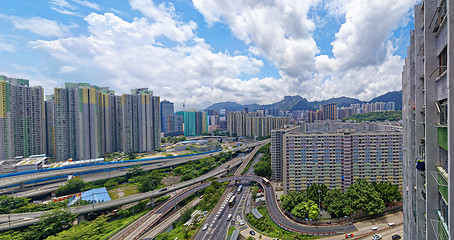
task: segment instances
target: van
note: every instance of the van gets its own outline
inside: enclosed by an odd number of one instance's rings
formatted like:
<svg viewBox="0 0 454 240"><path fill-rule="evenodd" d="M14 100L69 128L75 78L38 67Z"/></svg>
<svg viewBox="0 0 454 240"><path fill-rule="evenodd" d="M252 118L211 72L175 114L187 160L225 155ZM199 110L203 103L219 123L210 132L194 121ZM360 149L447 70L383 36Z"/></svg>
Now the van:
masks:
<svg viewBox="0 0 454 240"><path fill-rule="evenodd" d="M230 221L231 220L233 215L231 214L230 213L227 217L227 221Z"/></svg>
<svg viewBox="0 0 454 240"><path fill-rule="evenodd" d="M371 230L374 231L378 230L378 227L372 227Z"/></svg>

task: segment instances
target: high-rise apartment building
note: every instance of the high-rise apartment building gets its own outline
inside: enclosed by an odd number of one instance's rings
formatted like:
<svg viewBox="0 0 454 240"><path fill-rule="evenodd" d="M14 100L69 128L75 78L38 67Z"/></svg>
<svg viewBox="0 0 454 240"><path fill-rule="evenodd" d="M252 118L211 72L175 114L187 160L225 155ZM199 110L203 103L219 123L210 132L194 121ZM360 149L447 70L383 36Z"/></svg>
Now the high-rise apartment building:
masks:
<svg viewBox="0 0 454 240"><path fill-rule="evenodd" d="M160 98L157 96L153 96L153 93L146 88L139 89L135 89L131 90L131 94L122 94L122 121L123 141L122 148L124 152L145 152L155 150L160 148L161 117L160 114Z"/></svg>
<svg viewBox="0 0 454 240"><path fill-rule="evenodd" d="M271 130L281 128L286 125L290 124L290 118L286 117L282 117L262 116L258 113L229 112L227 116L227 130L230 134L238 136L250 136L259 137L264 136L271 135Z"/></svg>
<svg viewBox="0 0 454 240"><path fill-rule="evenodd" d="M55 150L55 157L59 160L63 160L71 158L80 159L93 159L101 156L105 153L104 148L105 137L104 128L104 118L103 99L98 87L83 83L66 83L64 88L54 88L54 98Z"/></svg>
<svg viewBox="0 0 454 240"><path fill-rule="evenodd" d="M334 103L329 104L323 105L323 120L337 120L337 105Z"/></svg>
<svg viewBox="0 0 454 240"><path fill-rule="evenodd" d="M202 133L207 132L208 132L208 113L204 111L198 111L192 110L194 111L181 111L177 112L177 116L182 116L183 120L184 137L185 136L193 136L202 135Z"/></svg>
<svg viewBox="0 0 454 240"><path fill-rule="evenodd" d="M70 158L79 159L90 159L97 158L105 154L118 151L129 152L143 152L150 151L160 148L160 116L159 97L155 96L147 89L133 89L131 94L125 94L121 96L116 96L113 91L105 87L101 88L84 83L66 83L64 88L55 88L52 101L46 102L46 106L53 107L53 139L47 140L54 144L53 150L57 160L65 160ZM47 116L50 125L52 116Z"/></svg>
<svg viewBox="0 0 454 240"><path fill-rule="evenodd" d="M283 146L283 176L284 190L286 193L290 191L302 191L313 184L324 184L330 188L339 188L344 191L355 181L360 178L370 181L389 181L394 184L402 185L402 132L398 131L367 132L357 132L353 129L340 129L336 132L296 133L287 133L282 136Z"/></svg>
<svg viewBox="0 0 454 240"><path fill-rule="evenodd" d="M165 100L160 103L161 111L161 131L165 133L171 132L169 130L170 125L169 118L170 116L174 115L174 104L169 101Z"/></svg>
<svg viewBox="0 0 454 240"><path fill-rule="evenodd" d="M38 154L42 154L46 152L45 110L44 103L44 95L43 88L38 86L32 87L29 86L29 81L24 79L9 78L5 76L0 76L0 160L7 159L11 159L17 156L28 156Z"/></svg>
<svg viewBox="0 0 454 240"><path fill-rule="evenodd" d="M46 148L46 152L45 152L48 157L55 157L55 126L54 119L55 121L54 108L54 96L52 95L48 95L47 97L46 95L45 108L45 119L46 131L45 136Z"/></svg>
<svg viewBox="0 0 454 240"><path fill-rule="evenodd" d="M403 108L402 112L404 135L404 216L404 239L442 239L440 240L451 239L454 231L454 206L452 202L454 198L454 170L453 157L454 125L452 107L454 103L453 92L454 80L451 69L454 69L454 27L454 1L438 0L434 1L423 1L414 8L415 30L410 33L410 47L408 48L402 75L402 88Z"/></svg>
<svg viewBox="0 0 454 240"><path fill-rule="evenodd" d="M283 138L285 134L295 132L299 132L301 127L302 126L286 126L283 128L271 130L271 144L270 148L271 158L271 167L272 173L271 178L273 181L277 181L282 182L283 180L283 157L284 153L283 142Z"/></svg>

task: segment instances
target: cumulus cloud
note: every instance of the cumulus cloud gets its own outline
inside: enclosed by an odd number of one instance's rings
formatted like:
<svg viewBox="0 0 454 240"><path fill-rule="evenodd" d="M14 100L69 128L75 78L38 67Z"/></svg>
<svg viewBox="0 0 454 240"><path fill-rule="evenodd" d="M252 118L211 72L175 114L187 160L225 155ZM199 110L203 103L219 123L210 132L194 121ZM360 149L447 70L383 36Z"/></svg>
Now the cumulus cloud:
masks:
<svg viewBox="0 0 454 240"><path fill-rule="evenodd" d="M262 1L258 3L245 0L219 1L210 0L193 0L194 6L204 17L206 23L210 26L217 22L228 25L234 35L248 45L251 53L265 58L277 66L283 79L296 79L299 94L314 100L318 100L341 96L359 97L366 100L391 90L400 89L401 68L403 60L394 54L394 48L389 41L393 30L408 23L408 12L416 1L412 0L395 1L391 0L372 0L368 1L356 0L320 0L297 1L287 0L282 1L272 0ZM331 44L333 48L333 57L319 54L319 49L313 36L314 27L323 27L324 20L313 14L316 7L323 9L325 17L343 21Z"/></svg>
<svg viewBox="0 0 454 240"><path fill-rule="evenodd" d="M96 79L96 85L112 86L119 93L129 92L129 88L148 87L156 94L180 104L185 97L188 106L203 108L215 101L226 101L226 93L223 88L229 88L222 85L217 85L221 79L233 79L242 74L256 74L263 65L262 61L252 57L240 55L231 55L227 52L212 52L210 45L193 33L191 23L185 23L178 20L170 9L154 6L159 13L171 17L166 23L177 32L191 31L186 34L170 34L159 25L163 23L152 18L138 18L130 22L124 20L112 13L99 14L93 13L84 18L88 25L89 34L85 36L62 38L51 41L40 40L29 43L34 49L50 55L57 60L68 64L60 68L61 73L76 70L68 66L78 62L77 69L82 70L96 67L98 72L104 72L103 80ZM174 47L164 47L155 39L161 36L165 36L181 44ZM257 86L263 85L265 81L256 80L252 81L244 81L243 85L250 85L255 81ZM266 99L263 95L252 99L261 100ZM236 100L232 95L228 100Z"/></svg>
<svg viewBox="0 0 454 240"><path fill-rule="evenodd" d="M341 96L358 97L365 101L388 91L400 89L401 67L404 60L395 54L396 46L389 40L394 29L407 24L405 19L415 0L392 1L388 0L278 0L267 0L256 2L245 0L217 1L213 0L193 0L193 7L203 15L205 24L212 26L216 23L227 25L233 36L245 43L249 52L245 55L213 51L209 43L197 34L197 23L182 21L173 4L166 2L158 4L151 0L130 0L131 8L144 15L128 21L113 13L92 13L85 17L87 28L86 35L63 37L52 41L44 40L33 41L29 45L40 52L51 56L61 66L54 71L61 74L86 72L87 81L94 84L113 87L119 93L128 92L130 88L149 87L157 95L174 102L179 107L185 98L187 107L203 108L217 101L234 101L245 104L252 103L266 104L281 100L285 95L300 95L311 100L319 100ZM332 56L322 55L313 34L316 27L324 26L321 19L315 19L313 13L315 8L324 10L327 18L341 19L342 23L331 44L333 48ZM265 59L277 68L281 77L277 78L269 77L244 79L244 75L260 74L264 65L261 59ZM75 11L77 7L64 0L53 0L54 4L64 10ZM163 37L175 43L168 47L162 41ZM83 0L70 0L82 4Z"/></svg>
<svg viewBox="0 0 454 240"><path fill-rule="evenodd" d="M318 49L314 40L311 34L315 26L312 20L308 19L308 13L311 7L318 2L315 0L292 0L276 1L270 0L257 2L245 0L217 1L212 0L193 0L194 7L204 16L206 22L210 25L216 22L221 22L227 24L235 36L250 46L250 50L253 54L267 58L281 70L287 76L301 78L308 78L310 74L315 68L315 63L314 56L318 53Z"/></svg>

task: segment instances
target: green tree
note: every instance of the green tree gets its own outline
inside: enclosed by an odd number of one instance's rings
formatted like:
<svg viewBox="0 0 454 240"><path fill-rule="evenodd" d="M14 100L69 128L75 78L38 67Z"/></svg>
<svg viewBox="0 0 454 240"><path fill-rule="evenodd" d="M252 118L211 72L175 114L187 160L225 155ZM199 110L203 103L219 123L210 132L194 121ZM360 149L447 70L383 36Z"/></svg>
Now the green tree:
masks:
<svg viewBox="0 0 454 240"><path fill-rule="evenodd" d="M153 190L157 188L161 182L163 176L159 171L155 170L145 175L135 177L131 180L136 184L138 190L141 192L147 192Z"/></svg>
<svg viewBox="0 0 454 240"><path fill-rule="evenodd" d="M68 210L58 209L45 214L41 217L41 221L37 224L31 226L23 235L23 239L29 240L33 240L37 239L38 240L47 238L47 237L55 234L67 229L71 228L71 223L75 220L76 216L70 213Z"/></svg>
<svg viewBox="0 0 454 240"><path fill-rule="evenodd" d="M136 154L135 153L131 151L131 153L130 151L127 155L129 159L135 159L136 158Z"/></svg>
<svg viewBox="0 0 454 240"><path fill-rule="evenodd" d="M342 190L335 188L337 189L330 189L327 193L324 199L324 205L326 209L330 214L332 218L335 218L352 215L353 211L350 201L347 201L346 196L340 191Z"/></svg>
<svg viewBox="0 0 454 240"><path fill-rule="evenodd" d="M304 202L308 200L308 199L305 192L300 192L300 193L292 191L291 191L286 195L281 195L281 204L283 209L288 211L291 212L295 206L302 202Z"/></svg>
<svg viewBox="0 0 454 240"><path fill-rule="evenodd" d="M323 201L327 192L329 191L328 187L324 184L323 183L321 184L314 184L310 185L310 187L306 189L306 191L308 198L317 203L319 202L319 195L320 197L320 201ZM319 193L319 189L320 191L320 196Z"/></svg>
<svg viewBox="0 0 454 240"><path fill-rule="evenodd" d="M1 195L0 198L0 214L7 214L16 209L27 206L28 204L28 199L26 198L19 198L11 196L5 195Z"/></svg>
<svg viewBox="0 0 454 240"><path fill-rule="evenodd" d="M372 185L375 190L380 194L381 198L387 206L388 205L395 200L397 201L401 201L402 199L401 193L400 193L397 185L395 185L388 181L383 181L385 182L373 182Z"/></svg>
<svg viewBox="0 0 454 240"><path fill-rule="evenodd" d="M85 185L85 183L82 179L78 178L73 178L69 180L68 180L65 185L59 187L56 191L56 196L62 196L66 195L80 192L84 189Z"/></svg>
<svg viewBox="0 0 454 240"><path fill-rule="evenodd" d="M382 213L385 207L384 201L382 200L380 195L374 188L374 187L365 180L359 179L346 190L346 196L347 200L351 202L351 205L354 210L361 210L369 215L378 214Z"/></svg>
<svg viewBox="0 0 454 240"><path fill-rule="evenodd" d="M320 212L318 207L317 204L313 204L310 208L308 215L309 218L315 220L317 220L319 218L319 214Z"/></svg>
<svg viewBox="0 0 454 240"><path fill-rule="evenodd" d="M298 218L303 219L308 217L312 206L315 205L314 201L310 200L308 201L306 201L298 203L291 211L292 215ZM318 207L317 208L318 210Z"/></svg>

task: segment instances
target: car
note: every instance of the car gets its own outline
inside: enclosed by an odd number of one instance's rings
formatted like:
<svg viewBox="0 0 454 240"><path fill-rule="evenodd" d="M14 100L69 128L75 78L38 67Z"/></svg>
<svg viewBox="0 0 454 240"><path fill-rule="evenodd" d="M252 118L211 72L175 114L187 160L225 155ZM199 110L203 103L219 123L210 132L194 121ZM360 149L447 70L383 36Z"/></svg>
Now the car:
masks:
<svg viewBox="0 0 454 240"><path fill-rule="evenodd" d="M255 231L254 230L250 230L250 232L248 232L252 235L255 235Z"/></svg>
<svg viewBox="0 0 454 240"><path fill-rule="evenodd" d="M158 191L161 192L168 190L167 189L167 188L163 188Z"/></svg>
<svg viewBox="0 0 454 240"><path fill-rule="evenodd" d="M202 231L204 231L208 228L208 224L205 224L202 229Z"/></svg>
<svg viewBox="0 0 454 240"><path fill-rule="evenodd" d="M198 198L201 199L205 196L203 195L202 195Z"/></svg>
<svg viewBox="0 0 454 240"><path fill-rule="evenodd" d="M244 221L242 220L240 220L239 223L242 227L244 225Z"/></svg>
<svg viewBox="0 0 454 240"><path fill-rule="evenodd" d="M393 222L390 223L388 223L388 226L392 226L396 224Z"/></svg>
<svg viewBox="0 0 454 240"><path fill-rule="evenodd" d="M382 239L381 235L377 234L376 233L373 237L372 235L372 240L381 240Z"/></svg>
<svg viewBox="0 0 454 240"><path fill-rule="evenodd" d="M401 239L401 236L397 234L396 234L392 236L392 240L397 240Z"/></svg>
<svg viewBox="0 0 454 240"><path fill-rule="evenodd" d="M374 231L378 230L378 227L372 227L371 230Z"/></svg>
<svg viewBox="0 0 454 240"><path fill-rule="evenodd" d="M354 234L350 233L346 233L348 234L345 234L345 238L355 237L354 236Z"/></svg>
<svg viewBox="0 0 454 240"><path fill-rule="evenodd" d="M232 214L229 214L227 217L227 221L230 221L232 218Z"/></svg>

